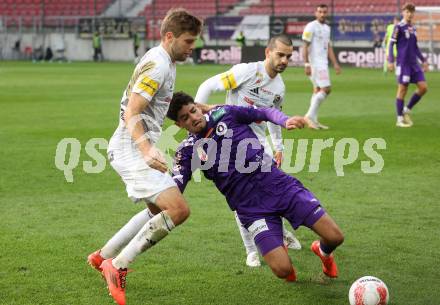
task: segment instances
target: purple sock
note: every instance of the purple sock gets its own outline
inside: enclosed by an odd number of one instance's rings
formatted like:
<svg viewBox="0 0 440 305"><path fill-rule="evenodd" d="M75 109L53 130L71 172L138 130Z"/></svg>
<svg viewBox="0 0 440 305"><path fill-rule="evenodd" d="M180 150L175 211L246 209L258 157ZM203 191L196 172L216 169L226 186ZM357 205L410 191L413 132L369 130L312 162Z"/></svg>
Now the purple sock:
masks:
<svg viewBox="0 0 440 305"><path fill-rule="evenodd" d="M409 102L407 106L409 108L407 109L412 109L419 101L421 98L421 96L416 93L414 93Z"/></svg>
<svg viewBox="0 0 440 305"><path fill-rule="evenodd" d="M402 116L403 114L404 104L404 100L402 99L398 99L397 97L396 101L396 105L397 113L398 116Z"/></svg>
<svg viewBox="0 0 440 305"><path fill-rule="evenodd" d="M320 242L320 247L321 251L329 255L337 248L333 246L329 246Z"/></svg>

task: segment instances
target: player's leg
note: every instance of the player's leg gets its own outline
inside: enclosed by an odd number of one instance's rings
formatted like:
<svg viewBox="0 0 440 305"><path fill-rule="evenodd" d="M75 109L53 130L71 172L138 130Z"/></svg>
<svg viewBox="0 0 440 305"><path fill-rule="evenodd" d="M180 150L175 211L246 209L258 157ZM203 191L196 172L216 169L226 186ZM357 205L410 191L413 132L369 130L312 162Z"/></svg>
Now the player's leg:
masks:
<svg viewBox="0 0 440 305"><path fill-rule="evenodd" d="M315 87L315 83L313 80L313 73L311 77L311 80L314 85L313 89L313 93L310 100L310 105L308 110L304 117L305 120L308 128L313 129L318 131L319 127L316 122L317 118L317 113L319 106L319 105L316 101L316 95L320 92L320 88L319 87Z"/></svg>
<svg viewBox="0 0 440 305"><path fill-rule="evenodd" d="M283 227L281 218L277 216L267 216L262 219L259 213L256 217L251 211L251 214L244 214L250 211L242 211L238 210L237 213L240 220L251 234L260 253L273 272L277 277L292 281L296 281L295 271L283 242Z"/></svg>
<svg viewBox="0 0 440 305"><path fill-rule="evenodd" d="M238 216L236 211L234 211L234 214L239 231L246 251L246 265L250 267L257 267L261 266L260 259L259 260L258 250L256 246L253 238L251 234L242 224Z"/></svg>
<svg viewBox="0 0 440 305"><path fill-rule="evenodd" d="M101 265L103 275L107 283L111 295L118 304L125 304L125 285L128 265L133 262L138 255L144 252L156 244L169 234L172 229L186 220L189 215L189 208L185 200L177 187L173 186L160 192L158 196L154 195L146 199L162 210L148 221L114 259L110 258L103 261Z"/></svg>
<svg viewBox="0 0 440 305"><path fill-rule="evenodd" d="M420 100L426 93L428 89L427 86L423 71L418 67L417 67L414 72L411 76L411 82L416 83L417 87L416 91L412 96L407 106L404 107L403 115L404 117L404 121L409 124L412 125L413 123L410 116L410 113L413 108Z"/></svg>
<svg viewBox="0 0 440 305"><path fill-rule="evenodd" d="M265 254L263 257L265 261L271 269L274 274L278 277L287 281L296 281L296 273L291 261L288 255L287 250L284 246L278 246Z"/></svg>
<svg viewBox="0 0 440 305"><path fill-rule="evenodd" d="M148 208L141 211L130 219L102 248L94 252L88 256L88 261L90 265L99 271L103 271L100 267L101 263L106 259L114 257L118 254L120 249L126 245L138 232L154 215Z"/></svg>
<svg viewBox="0 0 440 305"><path fill-rule="evenodd" d="M284 244L288 249L299 250L302 248L301 244L297 238L296 237L294 233L290 231L285 227L284 222L283 223L283 240Z"/></svg>
<svg viewBox="0 0 440 305"><path fill-rule="evenodd" d="M319 256L322 262L323 272L328 276L333 277L337 277L338 273L336 264L332 253L335 248L343 242L343 236L339 228L327 214L317 198L295 178L290 177L291 182L289 191L286 191L286 197L289 193L293 194L291 199L288 203L283 216L288 219L294 229L302 225L311 229L317 233L322 239L322 246L324 254L319 253L320 241L316 241L312 243L312 249L315 254Z"/></svg>
<svg viewBox="0 0 440 305"><path fill-rule="evenodd" d="M397 119L396 126L399 127L411 127L411 125L404 121L404 99L408 90L408 87L409 83L399 83L398 85L396 97L396 109Z"/></svg>
<svg viewBox="0 0 440 305"><path fill-rule="evenodd" d="M141 228L136 235L121 252L117 255L113 261L113 265L119 269L123 269L127 268L129 264L133 262L136 257L156 244L166 236L167 236L170 231L185 221L189 216L190 210L184 198L177 187L170 187L159 194L155 200L150 200L162 211L153 217L145 224ZM151 207L152 203L149 204Z"/></svg>
<svg viewBox="0 0 440 305"><path fill-rule="evenodd" d="M314 232L320 236L320 241L314 241L311 246L311 250L321 259L323 272L330 277L338 277L338 269L334 259L333 253L336 248L343 243L344 239L343 234L338 226L334 221L328 214L324 214L310 227Z"/></svg>
<svg viewBox="0 0 440 305"><path fill-rule="evenodd" d="M331 87L329 75L328 67L312 67L312 74L311 79L314 84L315 89L315 93L312 97L309 108L305 116L306 121L310 129L328 129L328 126L319 123L318 118L318 112L319 108L331 91Z"/></svg>

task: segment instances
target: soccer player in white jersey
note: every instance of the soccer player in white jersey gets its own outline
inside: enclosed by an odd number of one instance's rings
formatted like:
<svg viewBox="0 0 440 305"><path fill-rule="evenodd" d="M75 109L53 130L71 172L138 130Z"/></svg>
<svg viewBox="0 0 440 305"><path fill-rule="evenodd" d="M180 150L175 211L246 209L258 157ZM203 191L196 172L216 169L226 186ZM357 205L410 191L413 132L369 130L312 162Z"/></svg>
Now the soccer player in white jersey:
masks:
<svg viewBox="0 0 440 305"><path fill-rule="evenodd" d="M136 215L122 228L100 249L89 255L88 260L89 264L102 273L106 281L111 295L116 302L121 305L125 304L125 284L128 265L140 254L156 244L167 235L173 228L186 220L189 215L189 207L167 170L165 160L162 154L154 145L160 137L162 124L167 112L173 94L176 72L175 62L184 60L189 57L194 47L196 37L201 33L202 21L181 8L168 11L161 25L161 44L147 52L136 67L121 100L119 125L109 142L108 155L110 163L125 183L128 196L134 201L145 201L149 207Z"/></svg>
<svg viewBox="0 0 440 305"><path fill-rule="evenodd" d="M280 74L286 69L293 50L292 41L285 35L281 35L271 38L265 51L266 60L257 62L239 64L235 65L228 71L214 76L203 82L199 88L195 98L195 103L207 103L209 97L213 92L220 91L227 91L226 104L251 107L274 107L280 110L284 99L285 91L285 86ZM282 162L283 150L281 127L269 122L267 124L275 151L274 155L266 137L266 123L262 122L258 124L254 122L250 125L264 147L267 154L273 157L279 168ZM250 233L243 226L235 213L237 223L247 254L246 264L251 267L257 267L261 265L256 246ZM292 233L284 229L284 241L289 248L300 249L301 247L300 243Z"/></svg>
<svg viewBox="0 0 440 305"><path fill-rule="evenodd" d="M303 32L302 38L304 42L304 47L303 52L305 67L305 73L310 79L313 85L313 94L311 100L309 109L305 116L308 127L312 129L328 129L328 126L321 124L318 120L318 109L322 103L331 92L331 87L328 64L328 57L331 61L337 74L341 74L341 69L336 59L330 40L330 27L325 23L328 11L328 6L324 4L317 5L315 13L316 20L307 24Z"/></svg>

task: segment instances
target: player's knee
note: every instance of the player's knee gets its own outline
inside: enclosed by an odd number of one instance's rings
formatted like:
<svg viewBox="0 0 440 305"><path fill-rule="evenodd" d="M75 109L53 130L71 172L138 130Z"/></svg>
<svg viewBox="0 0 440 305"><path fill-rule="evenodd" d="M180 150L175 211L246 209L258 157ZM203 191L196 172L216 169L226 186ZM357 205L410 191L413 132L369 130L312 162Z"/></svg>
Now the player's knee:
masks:
<svg viewBox="0 0 440 305"><path fill-rule="evenodd" d="M179 216L181 220L181 222L185 221L190 215L190 209L186 202L181 203L183 204L179 204L178 210Z"/></svg>
<svg viewBox="0 0 440 305"><path fill-rule="evenodd" d="M281 265L273 266L272 269L273 272L278 278L283 279L287 278L291 273L292 273L293 269L291 264L287 265Z"/></svg>
<svg viewBox="0 0 440 305"><path fill-rule="evenodd" d="M329 95L331 92L331 87L325 87L327 88L323 88L323 91L327 94L325 95Z"/></svg>
<svg viewBox="0 0 440 305"><path fill-rule="evenodd" d="M422 86L421 86L418 91L419 91L419 95L422 96L427 93L428 89L426 85Z"/></svg>
<svg viewBox="0 0 440 305"><path fill-rule="evenodd" d="M190 209L187 203L183 199L176 202L175 202L166 210L168 215L170 216L176 226L179 225L185 221L190 215Z"/></svg>

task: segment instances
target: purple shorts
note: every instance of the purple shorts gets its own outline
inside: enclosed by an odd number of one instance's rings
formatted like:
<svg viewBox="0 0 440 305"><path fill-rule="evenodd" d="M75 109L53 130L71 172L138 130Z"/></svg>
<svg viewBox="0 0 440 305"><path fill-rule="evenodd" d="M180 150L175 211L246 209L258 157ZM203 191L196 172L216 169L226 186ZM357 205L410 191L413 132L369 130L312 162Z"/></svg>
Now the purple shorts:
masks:
<svg viewBox="0 0 440 305"><path fill-rule="evenodd" d="M237 206L236 211L241 222L247 230L251 233L260 252L263 256L273 249L283 245L283 229L281 216L287 219L295 230L301 225L311 228L325 213L324 209L317 198L295 178L282 172L277 169L261 179L256 178L253 181L255 191L249 199Z"/></svg>
<svg viewBox="0 0 440 305"><path fill-rule="evenodd" d="M423 70L421 69L419 65L415 64L413 65L397 65L396 67L396 71L397 81L399 84L406 85L410 83L419 83L417 82L425 81L425 78Z"/></svg>

